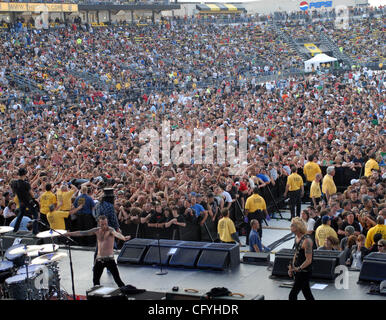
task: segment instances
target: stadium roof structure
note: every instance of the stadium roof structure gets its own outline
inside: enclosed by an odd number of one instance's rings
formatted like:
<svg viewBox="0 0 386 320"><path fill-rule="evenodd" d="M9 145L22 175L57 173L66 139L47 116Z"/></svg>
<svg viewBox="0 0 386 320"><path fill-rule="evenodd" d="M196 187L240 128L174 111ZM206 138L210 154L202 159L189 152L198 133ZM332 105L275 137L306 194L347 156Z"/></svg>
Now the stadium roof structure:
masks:
<svg viewBox="0 0 386 320"><path fill-rule="evenodd" d="M209 3L205 4L198 4L196 5L196 9L201 13L220 14L224 14L237 13L246 12L246 11L245 7L240 4L236 4L216 3Z"/></svg>

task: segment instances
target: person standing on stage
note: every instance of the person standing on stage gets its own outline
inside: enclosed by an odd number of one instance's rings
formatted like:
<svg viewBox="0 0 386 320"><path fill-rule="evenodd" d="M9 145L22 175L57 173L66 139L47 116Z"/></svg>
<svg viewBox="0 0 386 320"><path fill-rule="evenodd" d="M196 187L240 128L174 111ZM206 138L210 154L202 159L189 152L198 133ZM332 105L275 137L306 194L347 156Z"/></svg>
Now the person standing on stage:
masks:
<svg viewBox="0 0 386 320"><path fill-rule="evenodd" d="M291 222L291 232L295 234L295 251L293 259L289 267L288 274L291 278L294 277L294 284L289 296L289 300L297 300L297 296L301 290L306 300L315 300L312 294L309 281L310 281L312 271L313 249L313 243L310 237L307 233L306 227L303 221L298 217L294 217Z"/></svg>
<svg viewBox="0 0 386 320"><path fill-rule="evenodd" d="M247 235L246 240L246 244L249 245L249 236L251 229L250 222L254 219L258 220L260 227L258 231L260 239L262 238L262 222L268 215L265 199L259 195L259 188L255 187L251 196L247 198L245 205L245 214L248 220L246 233Z"/></svg>
<svg viewBox="0 0 386 320"><path fill-rule="evenodd" d="M312 208L316 208L321 201L322 199L322 195L321 191L320 182L322 178L322 174L321 173L317 173L314 180L311 185L310 189L310 193L311 205L314 207Z"/></svg>
<svg viewBox="0 0 386 320"><path fill-rule="evenodd" d="M18 231L23 217L27 214L27 209L29 214L29 215L33 217L34 219L32 231L35 235L39 232L38 221L40 217L39 210L39 206L37 202L34 198L34 196L32 192L30 183L26 179L28 171L24 168L20 168L18 171L19 179L12 182L11 185L13 192L17 197L19 201L19 213L17 217L13 231L16 232Z"/></svg>
<svg viewBox="0 0 386 320"><path fill-rule="evenodd" d="M322 184L322 191L325 197L326 203L329 204L330 197L335 194L336 194L337 190L335 183L333 179L333 178L335 174L335 167L333 166L331 166L327 168L327 174L324 176Z"/></svg>
<svg viewBox="0 0 386 320"><path fill-rule="evenodd" d="M94 286L100 285L100 279L105 267L112 275L116 283L120 288L126 286L123 282L120 277L117 265L114 259L114 239L117 238L121 240L126 241L130 240L131 236L124 236L120 233L116 231L111 227L109 227L107 217L101 214L98 218L98 227L89 230L83 231L68 232L63 235L73 237L90 236L95 235L97 239L97 245L98 249L96 258L94 262L93 275L93 282Z"/></svg>
<svg viewBox="0 0 386 320"><path fill-rule="evenodd" d="M296 216L300 216L301 210L301 200L304 194L304 185L302 177L297 173L297 169L296 166L291 166L291 173L288 177L287 180L286 189L284 195L285 199L286 198L288 193L290 199L290 203L291 219L295 217L295 206L296 208Z"/></svg>
<svg viewBox="0 0 386 320"><path fill-rule="evenodd" d="M317 163L317 159L314 155L310 155L308 158L309 161L304 165L303 170L306 180L306 188L305 186L306 192L306 196L310 198L305 200L310 200L313 205L310 193L310 189L311 185L315 179L317 174L321 174L321 169L319 165Z"/></svg>

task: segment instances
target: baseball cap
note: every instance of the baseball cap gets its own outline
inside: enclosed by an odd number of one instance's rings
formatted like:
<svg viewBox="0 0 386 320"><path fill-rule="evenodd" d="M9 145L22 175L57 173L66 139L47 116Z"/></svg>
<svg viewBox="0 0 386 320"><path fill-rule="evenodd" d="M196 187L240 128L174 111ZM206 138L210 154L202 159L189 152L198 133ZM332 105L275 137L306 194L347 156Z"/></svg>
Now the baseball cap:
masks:
<svg viewBox="0 0 386 320"><path fill-rule="evenodd" d="M329 216L326 215L322 217L322 223L325 224L330 220L331 220Z"/></svg>
<svg viewBox="0 0 386 320"><path fill-rule="evenodd" d="M359 180L357 179L352 179L350 182L351 186L352 185L356 183L359 183Z"/></svg>

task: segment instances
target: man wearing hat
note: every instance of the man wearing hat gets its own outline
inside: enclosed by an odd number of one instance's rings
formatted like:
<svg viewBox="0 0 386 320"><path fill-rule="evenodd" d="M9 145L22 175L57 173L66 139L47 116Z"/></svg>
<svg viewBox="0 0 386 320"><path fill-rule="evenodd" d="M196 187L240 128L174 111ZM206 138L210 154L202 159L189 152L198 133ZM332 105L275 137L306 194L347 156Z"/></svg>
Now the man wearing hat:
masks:
<svg viewBox="0 0 386 320"><path fill-rule="evenodd" d="M108 225L118 232L121 232L117 216L115 212L114 205L114 199L115 201L114 193L114 189L112 188L105 188L104 190L104 194L100 202L96 205L95 210L95 214L97 219L100 215L106 216L106 217L108 221Z"/></svg>
<svg viewBox="0 0 386 320"><path fill-rule="evenodd" d="M316 243L317 247L323 246L327 237L331 236L337 239L338 241L338 237L337 234L333 228L331 226L331 217L327 215L326 215L322 217L322 225L321 225L316 229L315 238Z"/></svg>

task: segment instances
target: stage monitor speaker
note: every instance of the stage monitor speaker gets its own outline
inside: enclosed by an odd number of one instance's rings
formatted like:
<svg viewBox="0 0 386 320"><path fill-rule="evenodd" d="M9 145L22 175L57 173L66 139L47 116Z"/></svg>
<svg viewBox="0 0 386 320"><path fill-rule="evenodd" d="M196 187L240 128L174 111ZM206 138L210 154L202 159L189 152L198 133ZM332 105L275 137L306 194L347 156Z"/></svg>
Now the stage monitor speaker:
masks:
<svg viewBox="0 0 386 320"><path fill-rule="evenodd" d="M265 266L269 265L270 261L270 253L256 252L247 252L249 253L245 253L242 259L243 263L247 264L251 264L256 265Z"/></svg>
<svg viewBox="0 0 386 320"><path fill-rule="evenodd" d="M340 264L340 261L343 261L344 252L337 251L321 250L314 250L313 253L312 274L312 278L321 279L335 279L336 276L335 271L336 266ZM288 265L292 262L294 253L295 251L292 249L282 249L275 255L275 259L273 268L272 273L273 276L288 276Z"/></svg>
<svg viewBox="0 0 386 320"><path fill-rule="evenodd" d="M197 262L197 267L200 268L208 269L223 270L227 269L230 263L230 255L229 251L219 251L203 250Z"/></svg>
<svg viewBox="0 0 386 320"><path fill-rule="evenodd" d="M157 264L157 265L161 262L162 265L168 265L169 260L170 256L175 253L174 252L175 248L165 247L159 246L161 247L155 246L150 246L143 260L144 265L145 264Z"/></svg>
<svg viewBox="0 0 386 320"><path fill-rule="evenodd" d="M240 264L240 248L238 244L218 243L208 243L203 249L200 257L197 264L197 268L205 268L224 269L220 265L226 258L226 263L225 267L232 269L238 267ZM214 257L211 262L211 256Z"/></svg>
<svg viewBox="0 0 386 320"><path fill-rule="evenodd" d="M86 290L86 294L87 300L128 300L126 296L121 292L119 288L104 287L104 286L99 285L94 287L87 291Z"/></svg>
<svg viewBox="0 0 386 320"><path fill-rule="evenodd" d="M175 252L171 257L169 264L171 266L183 267L194 268L196 264L199 255L201 251L200 249L195 249L181 248L175 248Z"/></svg>
<svg viewBox="0 0 386 320"><path fill-rule="evenodd" d="M292 262L293 256L295 251L291 249L282 249L276 253L272 271L272 276L287 276L288 278L288 265Z"/></svg>
<svg viewBox="0 0 386 320"><path fill-rule="evenodd" d="M319 257L322 258L326 257L331 258L335 258L336 260L336 265L345 265L347 252L343 251L333 250L315 250L314 249L313 254L314 259Z"/></svg>
<svg viewBox="0 0 386 320"><path fill-rule="evenodd" d="M360 271L359 280L362 281L382 281L386 280L386 254L377 252L373 252L366 256L364 258L362 267Z"/></svg>
<svg viewBox="0 0 386 320"><path fill-rule="evenodd" d="M117 259L117 263L126 263L141 264L143 263L143 259L150 246L154 241L154 239L145 239L135 238L124 243L124 244Z"/></svg>
<svg viewBox="0 0 386 320"><path fill-rule="evenodd" d="M169 264L171 266L176 266L192 268L196 267L197 261L200 254L203 249L208 246L208 243L206 242L184 241L184 242L179 243L178 248L175 249L175 253L171 257Z"/></svg>
<svg viewBox="0 0 386 320"><path fill-rule="evenodd" d="M337 261L336 257L330 257L326 255L327 256L314 256L312 266L312 278L317 278L333 280L338 275L336 274L335 273L335 268L337 265Z"/></svg>
<svg viewBox="0 0 386 320"><path fill-rule="evenodd" d="M177 291L172 291L166 292L166 300L209 300L206 293L211 290L204 291L202 290L188 289ZM239 301L256 300L264 300L264 295L242 294L233 294L235 295L228 296L214 297L210 300L235 300Z"/></svg>

